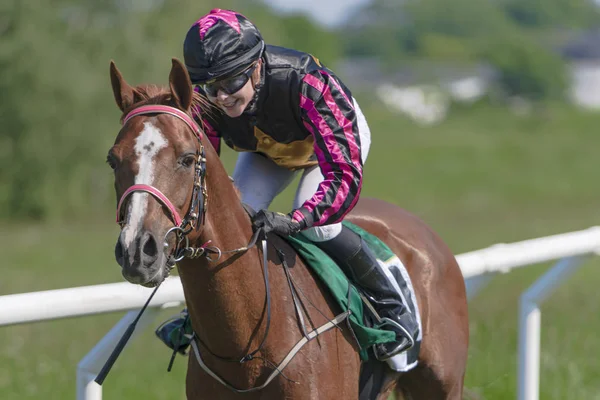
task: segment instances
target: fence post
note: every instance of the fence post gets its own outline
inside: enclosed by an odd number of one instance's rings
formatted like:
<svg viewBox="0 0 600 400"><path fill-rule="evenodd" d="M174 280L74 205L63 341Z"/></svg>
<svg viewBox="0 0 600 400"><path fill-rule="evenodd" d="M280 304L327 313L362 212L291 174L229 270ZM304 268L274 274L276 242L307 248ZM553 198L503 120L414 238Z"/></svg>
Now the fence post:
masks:
<svg viewBox="0 0 600 400"><path fill-rule="evenodd" d="M521 295L519 317L519 354L518 377L518 400L539 400L540 343L541 339L541 314L539 306L549 294L567 279L587 257L581 256L575 256L562 259L537 280Z"/></svg>

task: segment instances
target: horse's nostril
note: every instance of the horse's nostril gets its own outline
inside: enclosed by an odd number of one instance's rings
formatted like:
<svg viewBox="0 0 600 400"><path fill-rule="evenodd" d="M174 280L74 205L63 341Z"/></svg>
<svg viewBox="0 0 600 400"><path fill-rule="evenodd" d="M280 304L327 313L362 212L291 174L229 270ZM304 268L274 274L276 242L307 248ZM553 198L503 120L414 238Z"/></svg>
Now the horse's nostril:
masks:
<svg viewBox="0 0 600 400"><path fill-rule="evenodd" d="M158 249L157 244L153 236L154 235L148 234L146 238L146 240L143 245L143 250L142 250L145 255L150 257L154 257L158 254Z"/></svg>
<svg viewBox="0 0 600 400"><path fill-rule="evenodd" d="M118 264L122 266L123 265L124 257L123 245L122 244L120 238L117 241L115 248L115 257Z"/></svg>

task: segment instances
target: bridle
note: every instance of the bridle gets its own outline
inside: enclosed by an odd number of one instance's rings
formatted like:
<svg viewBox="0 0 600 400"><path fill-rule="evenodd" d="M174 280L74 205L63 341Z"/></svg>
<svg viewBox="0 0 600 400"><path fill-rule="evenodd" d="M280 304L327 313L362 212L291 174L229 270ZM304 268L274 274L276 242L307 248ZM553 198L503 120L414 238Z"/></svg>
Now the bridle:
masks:
<svg viewBox="0 0 600 400"><path fill-rule="evenodd" d="M200 128L188 114L174 107L163 105L145 105L134 109L125 116L122 124L124 125L130 120L140 115L157 114L167 114L182 120L191 130L198 141L198 146L196 154L196 162L194 175L193 190L189 209L186 215L182 218L174 205L159 189L151 185L141 184L132 185L124 192L119 201L116 212L116 222L123 228L125 223L122 209L128 197L135 192L145 192L151 195L168 210L172 221L175 225L166 232L164 239L165 245L169 235L175 231L177 238L175 248L169 262L171 267L186 256L194 258L205 252L206 246L195 249L189 247L189 239L187 235L193 230L198 230L204 222L207 209L208 197L205 183L206 171L206 158L203 144L201 140L202 132ZM180 245L186 240L185 247Z"/></svg>

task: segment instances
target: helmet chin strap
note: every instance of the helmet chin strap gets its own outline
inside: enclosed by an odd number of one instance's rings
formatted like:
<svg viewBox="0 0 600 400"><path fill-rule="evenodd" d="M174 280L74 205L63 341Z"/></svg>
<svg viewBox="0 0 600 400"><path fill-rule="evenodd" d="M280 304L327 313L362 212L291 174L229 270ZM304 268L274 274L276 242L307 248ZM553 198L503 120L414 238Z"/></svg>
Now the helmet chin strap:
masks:
<svg viewBox="0 0 600 400"><path fill-rule="evenodd" d="M256 91L257 91L261 84L262 70L263 63L262 58L259 58L258 62L256 63L258 64L256 69L253 73L251 77L252 84L255 90ZM255 82L255 74L258 73L258 82Z"/></svg>
<svg viewBox="0 0 600 400"><path fill-rule="evenodd" d="M258 62L259 62L258 68L256 70L259 74L258 82L255 83L254 76L254 72L251 77L251 81L254 88L255 92L251 100L246 107L244 113L248 114L252 114L257 111L257 107L258 99L260 91L264 84L264 71L263 58L261 57Z"/></svg>

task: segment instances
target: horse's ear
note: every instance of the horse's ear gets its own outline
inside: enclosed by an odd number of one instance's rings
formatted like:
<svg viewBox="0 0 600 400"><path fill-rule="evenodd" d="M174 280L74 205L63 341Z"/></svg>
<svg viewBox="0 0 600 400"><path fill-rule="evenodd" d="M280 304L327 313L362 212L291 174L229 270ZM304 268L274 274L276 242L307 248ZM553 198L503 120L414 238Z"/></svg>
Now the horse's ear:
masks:
<svg viewBox="0 0 600 400"><path fill-rule="evenodd" d="M170 89L175 100L184 111L189 111L192 103L193 93L193 87L188 73L184 65L177 59L173 57L172 62L172 68L169 77L169 81Z"/></svg>
<svg viewBox="0 0 600 400"><path fill-rule="evenodd" d="M118 106L123 112L131 106L136 102L136 95L137 93L134 88L129 85L124 79L113 61L111 59L110 68L110 74L112 87L115 100Z"/></svg>

